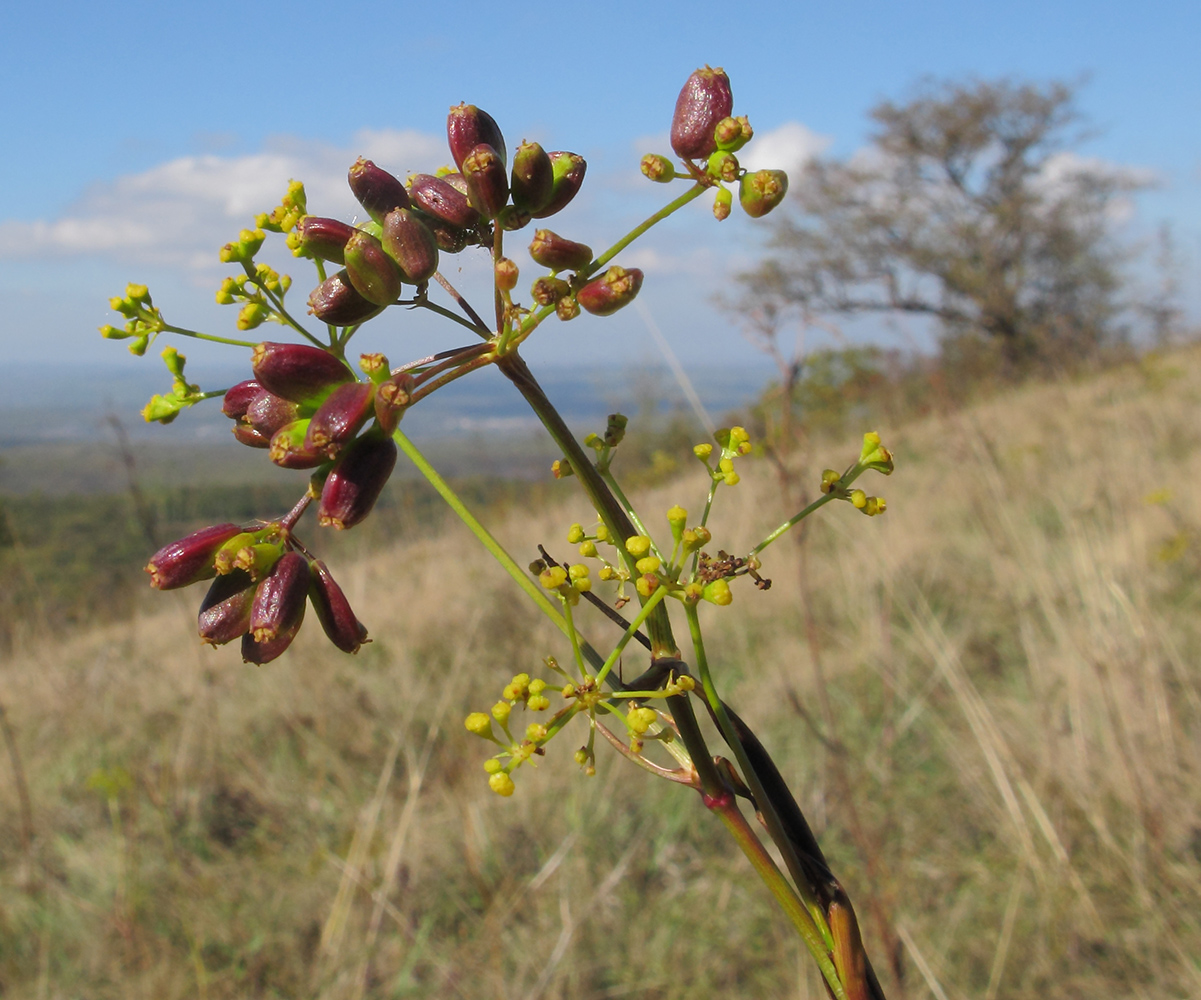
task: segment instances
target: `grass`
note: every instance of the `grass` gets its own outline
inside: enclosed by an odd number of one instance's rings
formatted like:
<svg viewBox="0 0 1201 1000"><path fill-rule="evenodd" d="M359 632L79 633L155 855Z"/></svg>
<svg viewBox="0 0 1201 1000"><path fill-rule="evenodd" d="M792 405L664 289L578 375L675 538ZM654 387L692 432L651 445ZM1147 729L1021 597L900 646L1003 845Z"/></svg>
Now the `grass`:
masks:
<svg viewBox="0 0 1201 1000"><path fill-rule="evenodd" d="M235 649L200 650L191 629L199 593L148 595L133 620L51 642L30 641L0 666L0 696L30 794L26 817L10 753L0 757L0 993L7 998L143 997L813 997L825 995L810 962L694 794L660 784L605 752L588 779L569 760L583 733L557 741L536 771L522 769L511 801L487 792L481 744L462 730L462 716L491 703L510 676L565 648L459 530L439 528L390 548L328 559L376 640L353 659L332 652L311 621L285 659L260 669L241 665ZM1181 997L1201 993L1201 446L1197 433L1201 355L1194 349L1071 383L1025 387L972 409L880 431L897 456L898 473L870 485L890 501L886 517L867 520L843 504L819 514L806 541L812 642L807 637L795 545L784 540L767 551L768 593L738 587L730 609L707 608L708 647L729 701L757 728L801 801L858 908L890 997ZM722 498L713 545L740 552L787 514L765 462ZM510 551L531 558L539 541L564 554L566 526L587 514L566 480L547 504L516 510L497 530ZM646 496L644 511L700 506L700 484L683 478ZM808 479L858 453L854 440L815 446ZM877 913L899 949L904 983L891 982Z"/></svg>

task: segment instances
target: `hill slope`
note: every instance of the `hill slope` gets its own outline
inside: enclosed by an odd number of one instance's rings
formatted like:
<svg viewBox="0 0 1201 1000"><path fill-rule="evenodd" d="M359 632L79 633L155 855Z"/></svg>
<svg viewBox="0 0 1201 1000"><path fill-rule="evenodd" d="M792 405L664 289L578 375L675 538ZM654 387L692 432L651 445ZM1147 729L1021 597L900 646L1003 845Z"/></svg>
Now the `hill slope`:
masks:
<svg viewBox="0 0 1201 1000"><path fill-rule="evenodd" d="M375 640L353 659L333 653L309 622L292 652L263 669L241 665L236 649L200 650L191 629L199 592L152 596L132 623L29 649L0 666L0 695L30 795L24 811L11 753L0 764L0 987L6 996L651 997L824 995L808 960L698 798L600 752L597 777L584 778L569 757L587 734L564 735L508 801L488 793L480 765L487 751L461 728L466 711L488 707L511 675L570 652L458 529L349 563L329 558ZM732 607L708 611L710 652L729 698L776 756L862 914L876 966L888 976L877 917L899 944L906 982L889 996L923 996L935 983L950 997L1184 996L1201 990L1201 505L1200 355L1193 350L1077 383L1029 387L962 413L880 431L897 456L897 474L870 487L888 497L888 515L868 520L843 504L819 513L807 539L804 613L796 547L785 540L767 551L768 593L738 587ZM741 552L788 513L766 462L720 499L713 546ZM590 517L565 480L561 507L515 511L496 533L523 562L541 542L564 554L567 525ZM655 520L674 502L699 511L703 484L682 480L644 500ZM858 453L849 441L813 454L810 479Z"/></svg>

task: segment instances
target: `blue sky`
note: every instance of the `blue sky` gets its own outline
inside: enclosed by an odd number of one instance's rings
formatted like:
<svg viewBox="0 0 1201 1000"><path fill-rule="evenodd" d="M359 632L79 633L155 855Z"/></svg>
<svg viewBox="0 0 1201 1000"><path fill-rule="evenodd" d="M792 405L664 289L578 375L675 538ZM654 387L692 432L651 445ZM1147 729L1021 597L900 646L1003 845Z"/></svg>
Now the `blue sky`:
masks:
<svg viewBox="0 0 1201 1000"><path fill-rule="evenodd" d="M232 330L233 312L213 305L211 292L229 268L216 261L216 250L258 211L270 208L290 175L309 183L311 211L350 218L355 212L341 177L360 152L403 175L445 163L444 124L447 107L464 99L490 110L515 145L523 136L584 154L590 163L585 192L552 225L599 249L655 208L664 191L637 175L637 158L648 149L663 149L675 97L687 74L703 63L723 66L733 81L736 113L748 113L766 150L786 160L819 150L848 156L865 143L868 108L882 98L902 99L919 78L976 76L1079 81L1079 104L1096 129L1079 153L1154 176L1156 188L1136 197L1124 236L1144 240L1164 221L1173 224L1189 305L1196 311L1195 275L1201 256L1201 77L1195 49L1201 36L1201 4L1074 2L770 5L603 4L297 3L288 5L49 3L5 5L0 15L0 78L5 94L0 186L0 358L25 361L63 357L138 364L94 331L112 318L106 300L132 279L148 283L171 319L218 332ZM685 363L746 362L754 352L711 302L731 271L753 263L764 228L738 214L719 226L702 204L622 260L646 270L645 312L550 325L526 354L553 362L630 362L656 355L644 318L648 314ZM401 316L384 321L371 346L399 361L458 343L459 334ZM302 285L310 280L299 262L280 256ZM482 269L468 265L459 280L473 289Z"/></svg>

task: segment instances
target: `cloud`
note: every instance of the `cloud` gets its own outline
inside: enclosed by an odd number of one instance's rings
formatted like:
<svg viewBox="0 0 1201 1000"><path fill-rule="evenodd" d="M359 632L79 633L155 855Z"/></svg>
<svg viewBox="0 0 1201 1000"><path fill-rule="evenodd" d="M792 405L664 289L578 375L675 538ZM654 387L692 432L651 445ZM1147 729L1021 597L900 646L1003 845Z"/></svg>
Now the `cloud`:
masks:
<svg viewBox="0 0 1201 1000"><path fill-rule="evenodd" d="M1066 197L1075 190L1087 189L1091 182L1098 182L1116 192L1105 205L1105 217L1117 224L1128 222L1135 215L1135 205L1129 194L1145 188L1159 186L1164 178L1156 171L1148 168L1124 166L1096 157L1085 157L1071 151L1063 151L1050 156L1043 165L1039 175L1035 180L1036 189L1053 201Z"/></svg>
<svg viewBox="0 0 1201 1000"><path fill-rule="evenodd" d="M823 153L831 143L831 137L817 133L798 121L789 121L770 131L757 132L748 146L738 154L740 163L749 170L770 169L783 169L791 175L801 169L807 162Z"/></svg>
<svg viewBox="0 0 1201 1000"><path fill-rule="evenodd" d="M215 265L217 249L253 222L254 215L275 206L291 178L304 180L310 208L318 213L347 219L363 213L346 188L346 169L359 154L370 157L399 175L440 165L446 158L444 139L416 131L364 130L354 135L351 148L345 149L288 136L272 138L261 152L241 156L199 155L177 158L143 172L92 185L57 218L28 221L8 220L0 223L0 258L99 256L124 261L196 268Z"/></svg>

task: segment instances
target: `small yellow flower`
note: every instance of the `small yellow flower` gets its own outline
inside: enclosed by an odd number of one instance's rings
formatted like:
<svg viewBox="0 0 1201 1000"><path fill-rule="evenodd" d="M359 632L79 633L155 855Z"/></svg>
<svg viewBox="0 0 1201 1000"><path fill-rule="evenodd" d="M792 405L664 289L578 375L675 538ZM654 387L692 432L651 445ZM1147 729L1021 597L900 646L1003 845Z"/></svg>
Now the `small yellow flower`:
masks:
<svg viewBox="0 0 1201 1000"><path fill-rule="evenodd" d="M653 575L647 574L638 577L635 586L638 593L643 597L649 597L660 586L658 578Z"/></svg>
<svg viewBox="0 0 1201 1000"><path fill-rule="evenodd" d="M489 779L489 786L494 792L503 797L509 797L515 792L515 785L510 775L502 771L500 771L491 775Z"/></svg>
<svg viewBox="0 0 1201 1000"><path fill-rule="evenodd" d="M473 712L466 717L465 724L467 730L479 736L487 738L492 736L491 719L488 715L482 712Z"/></svg>
<svg viewBox="0 0 1201 1000"><path fill-rule="evenodd" d="M626 540L625 545L627 552L639 559L650 551L650 539L645 536L635 535Z"/></svg>
<svg viewBox="0 0 1201 1000"><path fill-rule="evenodd" d="M704 587L703 595L704 599L718 606L726 606L732 603L733 596L726 579L717 579Z"/></svg>

